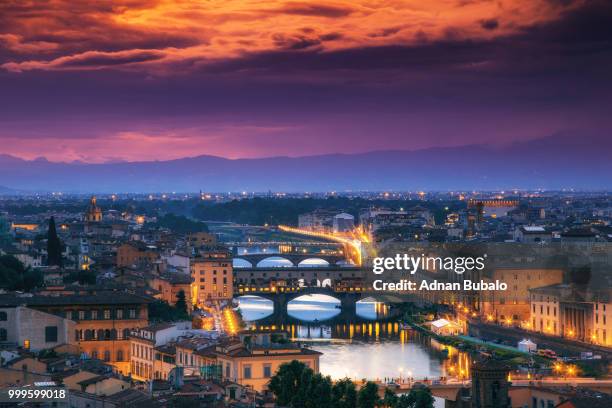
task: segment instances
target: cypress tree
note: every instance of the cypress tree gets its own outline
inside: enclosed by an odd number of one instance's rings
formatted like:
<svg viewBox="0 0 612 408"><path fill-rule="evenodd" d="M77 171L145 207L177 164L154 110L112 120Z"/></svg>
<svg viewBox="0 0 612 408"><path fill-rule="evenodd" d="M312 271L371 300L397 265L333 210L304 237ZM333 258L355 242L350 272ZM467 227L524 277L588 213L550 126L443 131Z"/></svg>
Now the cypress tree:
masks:
<svg viewBox="0 0 612 408"><path fill-rule="evenodd" d="M48 265L62 266L62 245L60 240L57 234L54 217L51 217L49 221L47 240Z"/></svg>

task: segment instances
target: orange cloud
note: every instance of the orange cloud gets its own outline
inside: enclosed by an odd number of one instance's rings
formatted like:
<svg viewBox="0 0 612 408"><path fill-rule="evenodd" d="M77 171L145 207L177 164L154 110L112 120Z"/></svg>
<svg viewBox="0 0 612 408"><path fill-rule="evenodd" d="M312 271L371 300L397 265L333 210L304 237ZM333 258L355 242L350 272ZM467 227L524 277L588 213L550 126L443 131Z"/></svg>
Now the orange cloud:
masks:
<svg viewBox="0 0 612 408"><path fill-rule="evenodd" d="M582 1L570 3L536 0L467 1L463 0L434 1L410 0L295 1L223 0L122 0L109 3L61 0L26 3L15 0L0 3L0 43L5 47L6 61L1 67L12 72L32 70L64 70L125 69L167 74L201 67L213 62L266 52L312 50L323 52L382 46L409 46L424 42L476 40L483 41L519 33L526 28L554 21L569 9L579 7Z"/></svg>

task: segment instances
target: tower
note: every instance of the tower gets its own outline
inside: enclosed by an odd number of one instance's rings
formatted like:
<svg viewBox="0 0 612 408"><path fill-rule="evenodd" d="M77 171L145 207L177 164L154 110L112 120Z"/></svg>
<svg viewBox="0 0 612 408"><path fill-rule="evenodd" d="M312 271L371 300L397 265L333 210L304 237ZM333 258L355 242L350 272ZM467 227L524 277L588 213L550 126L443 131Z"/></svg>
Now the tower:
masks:
<svg viewBox="0 0 612 408"><path fill-rule="evenodd" d="M85 215L85 221L90 222L100 222L102 219L102 213L101 209L97 205L97 201L95 196L92 196L87 211Z"/></svg>
<svg viewBox="0 0 612 408"><path fill-rule="evenodd" d="M472 367L472 408L510 408L510 402L508 394L510 384L508 380L509 367L502 363L493 359L490 359L478 362L475 362Z"/></svg>

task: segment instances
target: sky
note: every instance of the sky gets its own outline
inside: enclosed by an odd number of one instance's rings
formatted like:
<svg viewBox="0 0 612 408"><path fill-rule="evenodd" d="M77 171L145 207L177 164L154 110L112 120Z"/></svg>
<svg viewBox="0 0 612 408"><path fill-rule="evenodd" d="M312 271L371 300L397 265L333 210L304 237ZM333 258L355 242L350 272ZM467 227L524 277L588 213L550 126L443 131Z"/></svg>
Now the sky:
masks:
<svg viewBox="0 0 612 408"><path fill-rule="evenodd" d="M208 0L190 1L119 0L111 2L60 0L35 1L7 0L0 2L0 152L29 160L44 157L51 161L103 162L164 160L201 155L243 158L415 149L476 144L505 144L567 132L609 132L612 127L609 111L612 104L612 1L498 0L261 1Z"/></svg>

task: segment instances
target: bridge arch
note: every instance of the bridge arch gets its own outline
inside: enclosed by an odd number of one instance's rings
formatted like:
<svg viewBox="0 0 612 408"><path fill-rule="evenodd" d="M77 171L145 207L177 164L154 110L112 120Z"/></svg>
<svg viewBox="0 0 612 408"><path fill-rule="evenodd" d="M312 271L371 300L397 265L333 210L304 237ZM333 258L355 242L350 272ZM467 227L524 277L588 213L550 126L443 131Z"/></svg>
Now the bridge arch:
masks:
<svg viewBox="0 0 612 408"><path fill-rule="evenodd" d="M233 268L252 268L253 266L253 264L247 260L246 260L242 258L233 258Z"/></svg>
<svg viewBox="0 0 612 408"><path fill-rule="evenodd" d="M321 258L314 257L312 258L307 258L299 262L297 266L302 268L315 267L329 267L330 263L326 260Z"/></svg>
<svg viewBox="0 0 612 408"><path fill-rule="evenodd" d="M265 258L261 260L257 263L257 268L290 268L296 266L288 259L283 257L277 256L271 256Z"/></svg>

